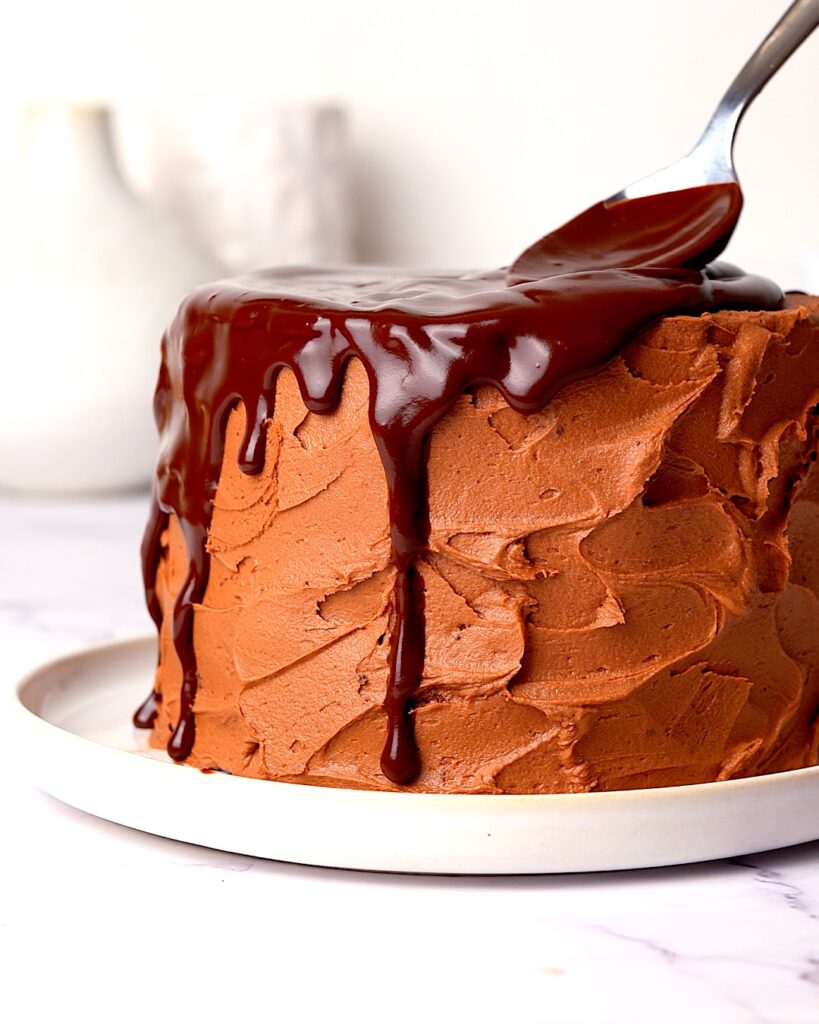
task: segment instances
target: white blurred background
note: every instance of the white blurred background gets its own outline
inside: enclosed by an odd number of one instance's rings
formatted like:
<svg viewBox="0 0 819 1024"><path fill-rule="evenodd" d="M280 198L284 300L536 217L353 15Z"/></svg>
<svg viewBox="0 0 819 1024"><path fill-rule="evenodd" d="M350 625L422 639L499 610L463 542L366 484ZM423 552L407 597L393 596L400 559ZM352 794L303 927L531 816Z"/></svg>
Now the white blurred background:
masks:
<svg viewBox="0 0 819 1024"><path fill-rule="evenodd" d="M781 0L462 0L345 0L235 0L218 3L185 0L53 3L32 0L6 8L0 46L0 185L7 200L14 195L6 172L13 162L13 131L3 131L26 102L43 101L97 102L114 108L117 155L130 188L149 200L157 177L157 122L192 108L199 112L183 131L207 136L208 110L213 110L213 133L222 132L221 173L241 182L243 172L232 167L231 110L239 121L247 110L336 109L343 118L344 219L336 218L330 254L360 261L427 267L503 265L542 233L628 182L678 157L693 144L731 78L787 5ZM819 33L805 44L756 101L741 128L735 157L746 196L745 213L725 258L776 278L783 287L819 291L819 131ZM156 338L145 338L146 362L156 359ZM286 244L273 251L277 262L289 262ZM265 190L246 172L247 189ZM305 258L291 242L295 262Z"/></svg>
<svg viewBox="0 0 819 1024"><path fill-rule="evenodd" d="M18 98L67 97L122 102L200 97L341 102L350 113L354 164L357 258L405 264L484 266L509 260L536 235L627 182L675 158L692 144L731 78L787 5L781 0L346 0L237 0L215 3L204 0L75 0L69 3L28 0L6 7L0 52L4 96ZM756 102L742 127L736 155L748 203L729 255L767 272L797 277L800 259L815 253L819 224L819 34L807 42Z"/></svg>

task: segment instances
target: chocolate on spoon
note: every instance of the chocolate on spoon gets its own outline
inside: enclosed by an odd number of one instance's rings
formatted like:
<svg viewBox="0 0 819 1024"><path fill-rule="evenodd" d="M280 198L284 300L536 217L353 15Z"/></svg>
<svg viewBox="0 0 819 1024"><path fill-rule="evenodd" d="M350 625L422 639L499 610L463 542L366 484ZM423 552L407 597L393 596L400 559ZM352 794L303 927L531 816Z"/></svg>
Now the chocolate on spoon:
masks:
<svg viewBox="0 0 819 1024"><path fill-rule="evenodd" d="M557 230L539 240L516 259L507 272L507 282L512 285L576 272L655 265L667 268L705 265L723 250L735 228L743 204L733 163L732 150L737 127L748 106L766 83L819 24L819 0L796 0L742 68L719 104L701 139L685 157L673 164L626 187L622 191L593 206Z"/></svg>
<svg viewBox="0 0 819 1024"><path fill-rule="evenodd" d="M576 272L657 265L666 268L701 266L718 256L726 245L737 222L742 205L742 193L735 181L610 202L604 201L591 207L526 250L507 272L508 283L515 284Z"/></svg>

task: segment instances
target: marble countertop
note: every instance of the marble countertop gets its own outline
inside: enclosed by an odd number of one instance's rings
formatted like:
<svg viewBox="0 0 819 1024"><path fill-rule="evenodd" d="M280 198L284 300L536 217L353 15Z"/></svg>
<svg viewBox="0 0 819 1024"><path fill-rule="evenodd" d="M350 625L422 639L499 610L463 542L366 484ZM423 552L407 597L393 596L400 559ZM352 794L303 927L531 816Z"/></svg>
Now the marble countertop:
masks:
<svg viewBox="0 0 819 1024"><path fill-rule="evenodd" d="M0 858L0 1014L11 1024L73 1018L91 1022L156 1019L178 1021L376 1022L380 1024L554 1024L812 1022L819 1020L819 843L724 862L622 873L508 878L422 877L317 869L248 858L164 840L101 821L61 804L31 786L0 726L2 840ZM147 498L137 495L91 501L0 499L0 632L6 688L39 661L97 642L146 632L150 624L142 605L137 553Z"/></svg>

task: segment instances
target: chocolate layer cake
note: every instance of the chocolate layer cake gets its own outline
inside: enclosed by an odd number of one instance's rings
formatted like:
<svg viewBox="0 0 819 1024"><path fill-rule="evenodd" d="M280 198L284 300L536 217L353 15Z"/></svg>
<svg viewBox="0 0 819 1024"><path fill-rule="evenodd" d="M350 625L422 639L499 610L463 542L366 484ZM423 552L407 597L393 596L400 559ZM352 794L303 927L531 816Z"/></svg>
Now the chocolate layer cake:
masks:
<svg viewBox="0 0 819 1024"><path fill-rule="evenodd" d="M162 439L154 506L142 551L149 605L161 632L155 690L135 717L178 761L253 777L317 785L469 793L579 792L711 781L816 764L819 693L819 488L814 408L819 400L819 304L727 266L694 267L607 269L527 279L501 273L418 278L374 270L268 272L200 289L185 301L166 337L155 409Z"/></svg>

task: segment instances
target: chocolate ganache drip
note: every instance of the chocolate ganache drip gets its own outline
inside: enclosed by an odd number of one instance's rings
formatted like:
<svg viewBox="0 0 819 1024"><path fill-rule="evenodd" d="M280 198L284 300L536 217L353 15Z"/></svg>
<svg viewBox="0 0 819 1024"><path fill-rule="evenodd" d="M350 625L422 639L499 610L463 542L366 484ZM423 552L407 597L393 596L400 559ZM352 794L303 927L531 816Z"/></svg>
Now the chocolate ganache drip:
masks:
<svg viewBox="0 0 819 1024"><path fill-rule="evenodd" d="M678 193L660 211L654 199L625 201L626 212L600 204L530 249L509 271L466 275L409 276L362 267L345 270L292 269L254 274L198 289L183 304L165 337L154 410L162 441L152 507L142 551L146 595L152 617L159 627L162 617L155 589L161 536L172 514L182 527L189 565L173 609L171 633L183 674L180 717L167 747L174 760L185 760L193 748L198 677L193 638L195 608L204 598L210 568L207 541L230 412L241 402L248 418L239 460L245 474L258 474L264 466L266 432L272 415L278 371L286 367L295 374L307 410L324 415L338 408L346 363L355 356L364 364L370 383L369 419L388 485L392 561L396 571L386 695L387 735L380 766L395 784L411 784L421 769L413 732L413 699L423 675L425 632L423 580L417 566L427 550L430 531L425 463L430 432L467 388L492 384L515 411L526 414L541 410L560 387L607 364L634 333L653 319L672 313L694 314L724 308L770 309L780 306L783 297L776 285L727 265L705 265L727 241L742 202L736 185L718 185ZM152 693L134 717L138 726L151 727L159 697Z"/></svg>

